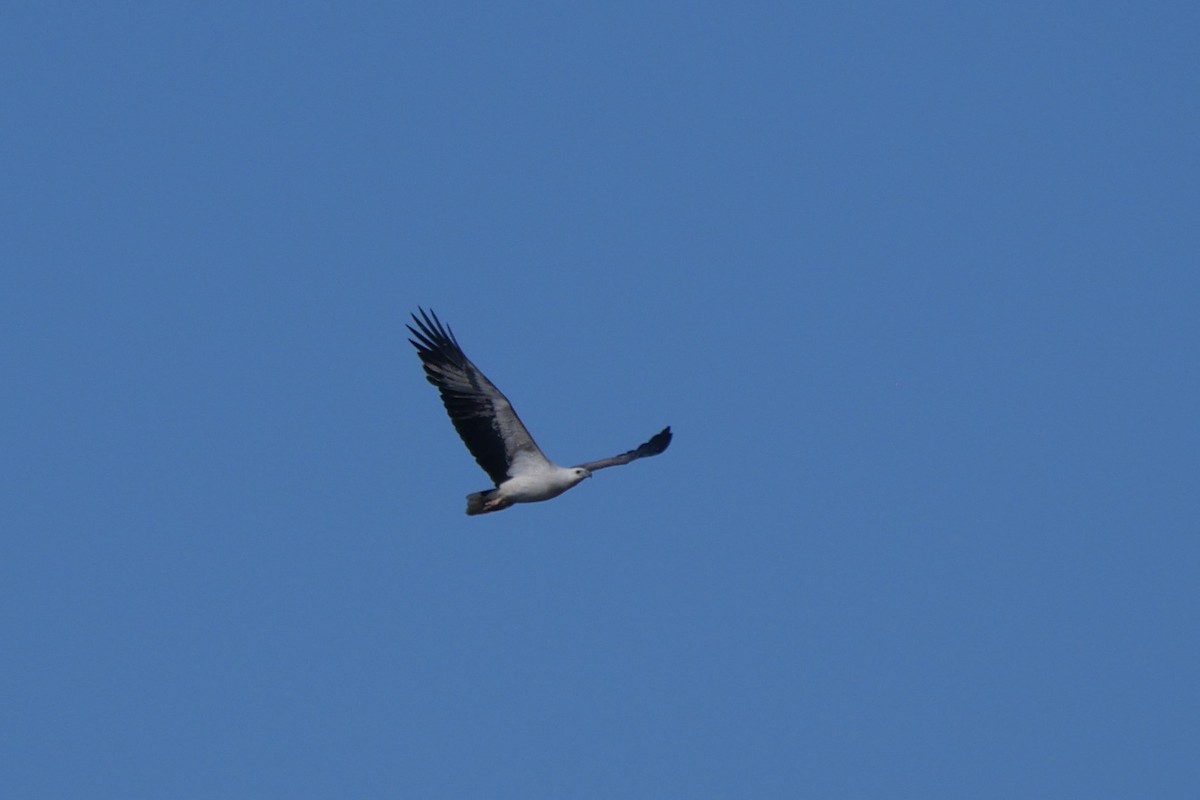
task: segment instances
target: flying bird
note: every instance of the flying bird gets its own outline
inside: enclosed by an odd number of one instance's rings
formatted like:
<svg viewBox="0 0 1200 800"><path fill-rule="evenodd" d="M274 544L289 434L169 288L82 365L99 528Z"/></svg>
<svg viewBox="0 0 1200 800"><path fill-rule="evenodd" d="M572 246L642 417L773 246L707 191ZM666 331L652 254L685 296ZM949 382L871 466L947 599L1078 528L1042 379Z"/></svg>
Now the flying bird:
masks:
<svg viewBox="0 0 1200 800"><path fill-rule="evenodd" d="M408 339L418 352L428 381L438 389L451 420L468 449L497 487L467 495L466 514L475 515L502 510L516 503L538 502L556 497L592 475L596 470L626 464L636 459L657 455L666 450L672 438L669 426L636 448L619 455L570 467L559 466L547 459L519 418L506 397L464 354L449 326L444 326L435 314L419 308L420 316L411 315L416 327L405 325L416 339Z"/></svg>

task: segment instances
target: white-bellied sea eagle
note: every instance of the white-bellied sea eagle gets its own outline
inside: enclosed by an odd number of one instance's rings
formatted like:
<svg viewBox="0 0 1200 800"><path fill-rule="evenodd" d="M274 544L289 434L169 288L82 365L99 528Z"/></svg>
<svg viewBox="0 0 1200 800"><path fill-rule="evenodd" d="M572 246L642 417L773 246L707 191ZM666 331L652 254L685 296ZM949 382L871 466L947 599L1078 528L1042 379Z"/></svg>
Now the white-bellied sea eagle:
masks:
<svg viewBox="0 0 1200 800"><path fill-rule="evenodd" d="M669 426L635 449L619 455L570 467L561 467L548 460L533 439L502 392L465 356L448 325L444 326L435 314L419 308L420 316L412 315L416 328L405 326L416 338L408 340L417 349L428 381L438 388L447 411L460 436L475 459L492 480L496 488L467 495L467 515L476 515L504 509L515 503L536 502L553 498L576 485L599 469L626 464L636 459L661 454L673 438Z"/></svg>

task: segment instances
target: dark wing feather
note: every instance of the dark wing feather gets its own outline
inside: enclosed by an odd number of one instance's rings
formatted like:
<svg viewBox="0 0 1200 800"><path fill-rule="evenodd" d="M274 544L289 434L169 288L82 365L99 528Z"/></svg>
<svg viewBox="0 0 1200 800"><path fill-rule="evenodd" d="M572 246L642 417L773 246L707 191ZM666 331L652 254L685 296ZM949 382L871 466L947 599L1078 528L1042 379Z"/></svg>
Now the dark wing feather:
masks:
<svg viewBox="0 0 1200 800"><path fill-rule="evenodd" d="M604 459L577 465L593 472L600 469L625 464L637 459L657 455L665 451L673 438L669 425L649 440L636 448L623 454Z"/></svg>
<svg viewBox="0 0 1200 800"><path fill-rule="evenodd" d="M510 468L519 455L546 463L545 458L505 397L464 354L449 327L443 325L434 313L419 309L421 316L411 315L417 327L406 326L416 338L408 340L417 350L429 382L438 388L447 411L458 433L475 459L497 486L510 477Z"/></svg>

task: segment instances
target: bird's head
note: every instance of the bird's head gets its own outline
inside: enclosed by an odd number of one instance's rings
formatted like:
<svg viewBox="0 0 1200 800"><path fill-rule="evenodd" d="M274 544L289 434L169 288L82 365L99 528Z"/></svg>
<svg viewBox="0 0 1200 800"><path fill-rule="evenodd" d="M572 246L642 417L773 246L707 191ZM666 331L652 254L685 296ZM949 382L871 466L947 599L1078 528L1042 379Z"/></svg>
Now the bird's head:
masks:
<svg viewBox="0 0 1200 800"><path fill-rule="evenodd" d="M578 483L592 475L591 471L582 467L571 468L575 483Z"/></svg>

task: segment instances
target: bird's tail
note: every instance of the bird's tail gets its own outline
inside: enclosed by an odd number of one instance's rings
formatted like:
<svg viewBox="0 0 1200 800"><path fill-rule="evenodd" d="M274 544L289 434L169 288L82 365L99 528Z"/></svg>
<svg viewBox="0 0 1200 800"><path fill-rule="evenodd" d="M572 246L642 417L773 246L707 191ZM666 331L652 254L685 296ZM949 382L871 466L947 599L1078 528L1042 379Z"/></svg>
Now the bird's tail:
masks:
<svg viewBox="0 0 1200 800"><path fill-rule="evenodd" d="M501 510L512 505L512 501L505 498L497 497L498 489L491 489L467 495L466 515L477 515Z"/></svg>

